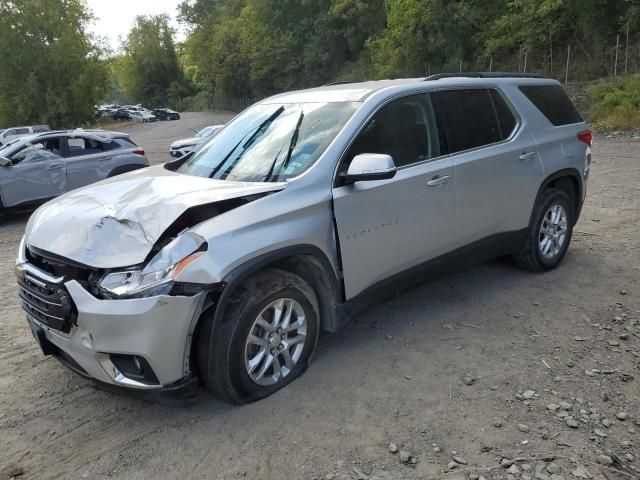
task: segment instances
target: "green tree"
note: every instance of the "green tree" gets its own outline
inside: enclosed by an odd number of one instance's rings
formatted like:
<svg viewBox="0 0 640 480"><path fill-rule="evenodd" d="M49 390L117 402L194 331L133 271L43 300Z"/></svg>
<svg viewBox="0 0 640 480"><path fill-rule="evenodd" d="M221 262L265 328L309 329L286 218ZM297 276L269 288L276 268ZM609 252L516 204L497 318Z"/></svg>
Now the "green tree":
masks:
<svg viewBox="0 0 640 480"><path fill-rule="evenodd" d="M464 70L488 70L491 62L494 70L518 71L524 69L524 56L528 56L527 70L563 77L567 46L571 45L573 72L582 79L596 78L610 73L612 50L618 33L624 43L628 24L630 37L630 66L638 62L638 47L640 39L640 0L197 0L187 0L181 4L181 19L191 30L185 45L186 69L199 87L209 94L239 96L264 96L285 90L319 85L337 79L387 78Z"/></svg>
<svg viewBox="0 0 640 480"><path fill-rule="evenodd" d="M0 126L40 123L46 123L53 127L72 128L89 121L93 118L95 105L107 91L109 83L108 63L101 57L103 51L91 41L86 29L91 17L83 0L0 0L0 56L3 60L0 70Z"/></svg>
<svg viewBox="0 0 640 480"><path fill-rule="evenodd" d="M128 97L144 104L153 106L166 104L169 100L171 95L179 90L174 84L182 85L184 78L173 38L174 32L169 23L169 18L166 14L156 16L140 16L136 18L135 24L130 32L124 45L124 56L119 60L122 88Z"/></svg>

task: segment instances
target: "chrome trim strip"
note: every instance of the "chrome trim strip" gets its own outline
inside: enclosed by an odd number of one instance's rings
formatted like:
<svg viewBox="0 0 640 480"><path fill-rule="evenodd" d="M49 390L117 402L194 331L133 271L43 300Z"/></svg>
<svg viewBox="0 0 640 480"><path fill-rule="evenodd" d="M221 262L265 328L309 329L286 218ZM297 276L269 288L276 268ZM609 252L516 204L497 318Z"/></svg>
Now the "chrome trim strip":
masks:
<svg viewBox="0 0 640 480"><path fill-rule="evenodd" d="M43 271L38 268L27 262L21 262L23 263L16 262L16 271L25 274L23 273L29 274L34 277L41 279L49 283L56 284L62 284L65 278L61 277L55 277Z"/></svg>
<svg viewBox="0 0 640 480"><path fill-rule="evenodd" d="M43 282L37 279L28 273L24 275L25 280L26 280L39 286L42 288L46 288L47 287L46 283Z"/></svg>
<svg viewBox="0 0 640 480"><path fill-rule="evenodd" d="M23 297L22 294L19 294L20 298L24 301L23 308L24 310L24 304L25 304L30 308L37 311L41 314L46 317L52 318L63 322L66 320L63 318L58 317L45 312L40 309L32 304L29 300Z"/></svg>
<svg viewBox="0 0 640 480"><path fill-rule="evenodd" d="M24 286L19 280L18 283L19 287L29 295L30 295L36 298L40 301L49 305L55 306L58 307L63 307L63 305L62 304L53 302L41 296L40 294L33 291L28 288L28 286Z"/></svg>
<svg viewBox="0 0 640 480"><path fill-rule="evenodd" d="M129 378L122 374L115 365L111 362L109 354L103 353L96 353L96 359L105 372L114 383L126 387L138 389L150 390L162 388L162 384L152 385L146 384Z"/></svg>

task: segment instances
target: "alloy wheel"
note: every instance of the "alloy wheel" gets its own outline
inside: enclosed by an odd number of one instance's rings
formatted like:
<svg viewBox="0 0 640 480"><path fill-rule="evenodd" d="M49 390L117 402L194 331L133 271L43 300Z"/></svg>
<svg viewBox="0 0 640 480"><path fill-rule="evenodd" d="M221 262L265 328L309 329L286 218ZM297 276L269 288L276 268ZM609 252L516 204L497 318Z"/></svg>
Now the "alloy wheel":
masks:
<svg viewBox="0 0 640 480"><path fill-rule="evenodd" d="M557 256L561 251L566 239L568 224L567 215L564 207L558 204L554 204L548 209L543 218L540 228L538 246L539 250L543 257L550 260Z"/></svg>
<svg viewBox="0 0 640 480"><path fill-rule="evenodd" d="M252 381L261 386L270 386L277 383L289 375L301 357L305 346L307 331L307 323L304 311L298 302L288 297L275 300L265 307L255 320L249 332L245 346L245 365L246 371Z"/></svg>

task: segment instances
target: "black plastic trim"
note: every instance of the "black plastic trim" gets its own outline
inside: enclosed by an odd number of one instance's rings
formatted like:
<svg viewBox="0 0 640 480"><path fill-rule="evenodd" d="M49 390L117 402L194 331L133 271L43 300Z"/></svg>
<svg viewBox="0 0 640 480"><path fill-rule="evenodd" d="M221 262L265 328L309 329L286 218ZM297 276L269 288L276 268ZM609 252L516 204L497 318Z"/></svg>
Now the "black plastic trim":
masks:
<svg viewBox="0 0 640 480"><path fill-rule="evenodd" d="M533 217L533 210L535 209L535 205L543 192L552 182L561 178L568 177L575 179L578 185L578 191L576 192L577 198L574 199L575 203L575 211L574 226L578 221L582 210L583 202L584 182L582 176L578 170L574 168L567 168L565 169L559 170L549 175L542 183L536 197L536 203L534 203L534 207L531 214Z"/></svg>
<svg viewBox="0 0 640 480"><path fill-rule="evenodd" d="M344 301L343 290L331 263L325 254L318 247L311 245L298 245L278 249L264 254L254 258L245 263L226 275L222 282L225 286L218 299L215 310L213 322L213 330L222 322L227 303L234 289L252 274L267 266L279 260L283 260L290 257L309 255L318 260L320 263L329 280L331 289L330 293L333 297L333 305L339 305ZM324 329L331 331L335 331L336 327L336 323L335 319L324 319L330 325Z"/></svg>

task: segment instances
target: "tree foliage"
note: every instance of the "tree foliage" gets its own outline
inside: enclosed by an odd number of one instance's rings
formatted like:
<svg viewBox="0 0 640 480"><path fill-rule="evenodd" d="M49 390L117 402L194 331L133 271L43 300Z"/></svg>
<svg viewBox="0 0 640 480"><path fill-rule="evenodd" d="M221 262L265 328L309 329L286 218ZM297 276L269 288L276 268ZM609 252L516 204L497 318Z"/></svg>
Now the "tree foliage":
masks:
<svg viewBox="0 0 640 480"><path fill-rule="evenodd" d="M625 35L628 24L635 62L640 54L640 0L255 0L186 0L180 5L181 19L191 30L184 49L190 76L199 87L212 94L232 96L264 96L275 92L325 83L333 80L417 76L446 71L495 69L523 70L526 56L528 71L535 71L561 78L568 46L572 45L574 73L582 79L601 77L611 73L612 48L617 34Z"/></svg>
<svg viewBox="0 0 640 480"><path fill-rule="evenodd" d="M43 123L56 127L74 127L92 119L94 115L94 106L108 89L108 66L101 56L102 50L93 43L87 32L87 25L92 18L82 0L0 0L0 56L2 63L0 70L0 126Z"/></svg>
<svg viewBox="0 0 640 480"><path fill-rule="evenodd" d="M124 45L124 54L114 60L113 72L125 96L147 105L165 105L170 99L183 96L188 91L183 88L184 78L173 38L174 33L169 23L169 17L164 14L154 16L140 16L136 18L135 24L130 32Z"/></svg>

